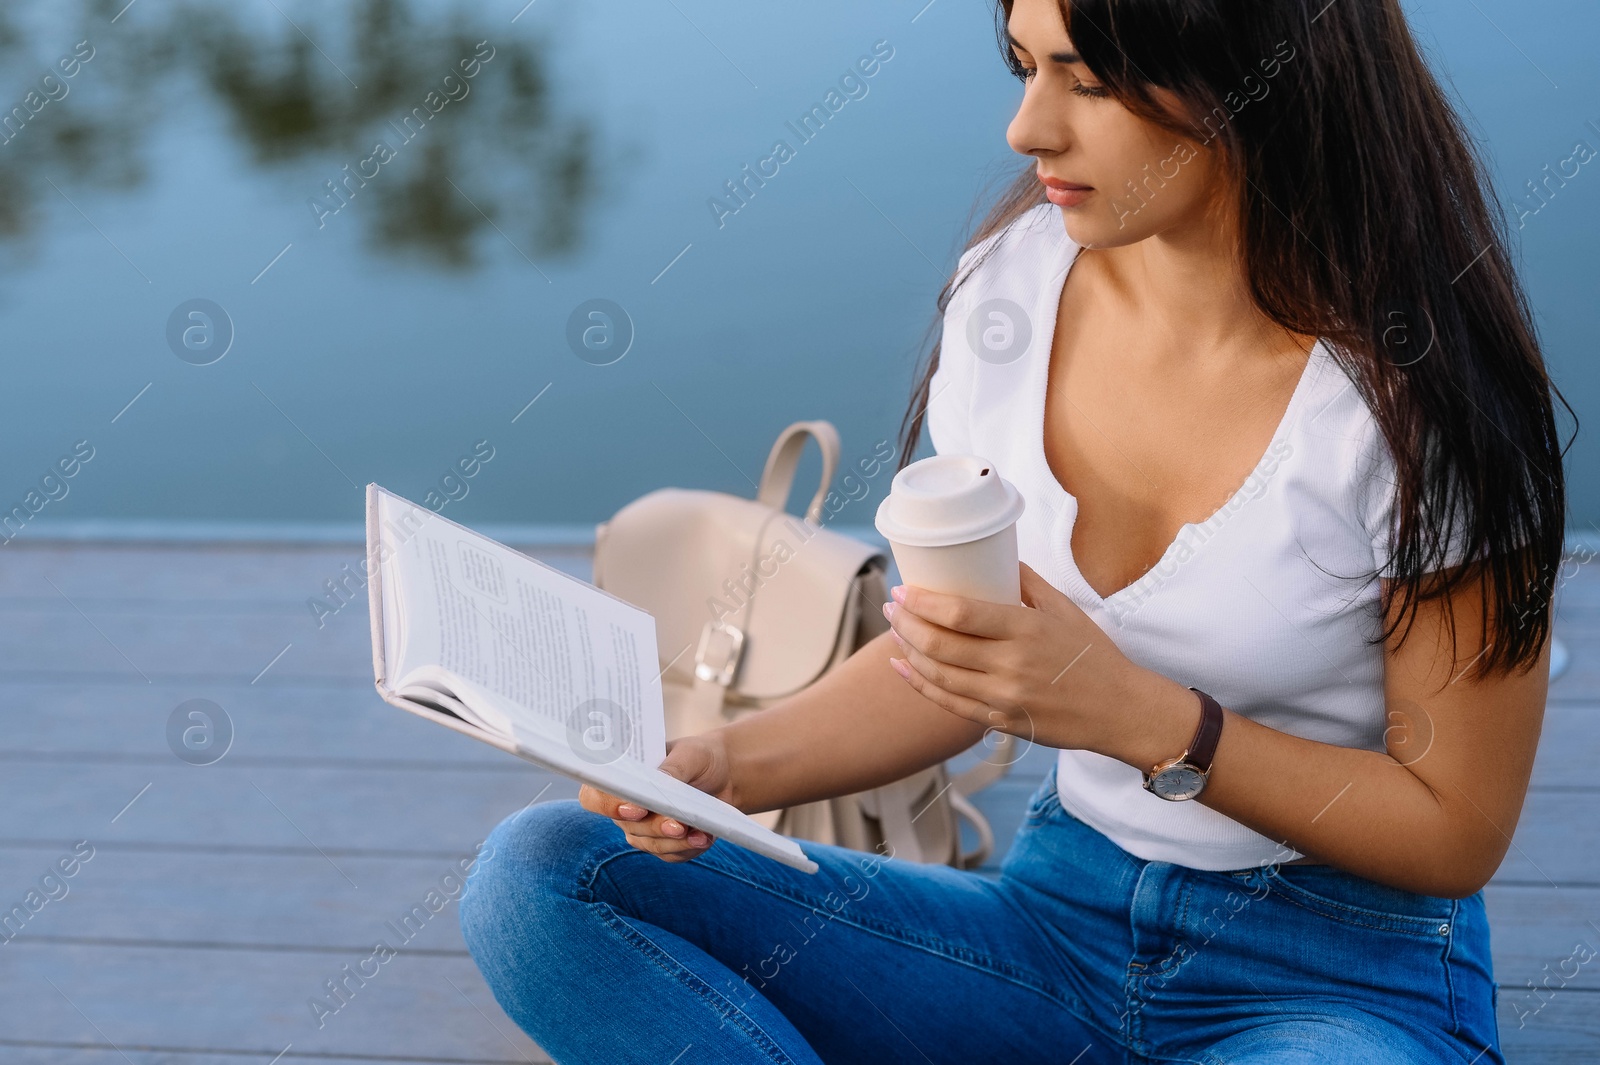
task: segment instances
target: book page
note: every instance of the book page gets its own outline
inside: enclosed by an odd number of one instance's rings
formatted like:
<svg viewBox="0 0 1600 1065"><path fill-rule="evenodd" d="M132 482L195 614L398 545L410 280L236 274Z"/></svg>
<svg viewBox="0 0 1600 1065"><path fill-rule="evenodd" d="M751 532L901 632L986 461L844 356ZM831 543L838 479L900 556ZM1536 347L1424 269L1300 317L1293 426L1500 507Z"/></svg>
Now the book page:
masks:
<svg viewBox="0 0 1600 1065"><path fill-rule="evenodd" d="M654 620L648 613L600 589L384 491L378 503L385 600L393 600L394 619L385 609L385 637L398 645L384 649L390 681L398 689L421 678L427 684L434 666L501 697L491 706L472 706L488 727L509 737L512 725L563 744L583 746L600 758L621 758L653 770L665 756L664 707L660 685Z"/></svg>
<svg viewBox="0 0 1600 1065"><path fill-rule="evenodd" d="M711 835L772 858L807 873L817 873L818 865L807 857L797 842L761 825L739 809L656 768L647 768L627 760L597 763L584 754L549 742L545 737L527 734L513 725L519 753L530 760L593 785L657 813L672 816L688 826L704 830Z"/></svg>

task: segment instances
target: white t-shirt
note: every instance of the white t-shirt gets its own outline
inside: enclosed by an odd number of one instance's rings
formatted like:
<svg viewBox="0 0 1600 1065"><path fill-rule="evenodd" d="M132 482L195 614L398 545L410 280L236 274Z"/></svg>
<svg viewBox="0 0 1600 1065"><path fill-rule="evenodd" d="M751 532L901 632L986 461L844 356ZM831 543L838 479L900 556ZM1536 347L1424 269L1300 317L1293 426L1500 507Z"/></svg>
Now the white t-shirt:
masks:
<svg viewBox="0 0 1600 1065"><path fill-rule="evenodd" d="M1226 708L1280 731L1320 742L1383 752L1386 726L1383 647L1366 641L1380 630L1377 572L1386 571L1394 498L1393 458L1367 406L1323 342L1316 343L1270 446L1237 493L1206 521L1183 526L1156 566L1104 600L1085 582L1070 552L1077 502L1052 475L1042 446L1045 387L1060 294L1079 247L1066 233L1060 208L1043 203L962 255L961 270L990 243L999 245L954 294L944 317L940 365L931 382L926 427L937 452L982 455L1022 492L1026 505L1017 527L1020 558L1078 605L1131 660L1174 680L1207 691ZM1140 769L1092 751L1065 749L1057 757L1061 805L1135 856L1210 870L1238 869L1300 856L1201 802L1168 802L1144 790ZM1460 561L1458 525L1447 561Z"/></svg>

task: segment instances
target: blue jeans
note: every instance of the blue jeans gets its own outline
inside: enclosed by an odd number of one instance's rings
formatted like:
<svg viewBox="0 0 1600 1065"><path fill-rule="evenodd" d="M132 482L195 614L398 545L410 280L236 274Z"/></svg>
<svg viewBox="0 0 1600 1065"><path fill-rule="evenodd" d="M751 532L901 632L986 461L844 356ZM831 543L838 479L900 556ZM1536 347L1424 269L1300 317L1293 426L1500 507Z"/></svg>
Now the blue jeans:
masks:
<svg viewBox="0 0 1600 1065"><path fill-rule="evenodd" d="M668 863L631 847L615 824L568 801L532 806L505 820L490 837L493 859L479 862L460 900L461 926L473 957L504 1010L561 1065L752 1063L1204 1063L1446 1063L1500 1065L1487 921L1481 893L1456 901L1393 889L1327 866L1287 865L1218 872L1135 858L1061 808L1052 771L1031 798L1025 820L996 881L967 871L807 843L821 871L810 876L721 841L691 863Z"/></svg>

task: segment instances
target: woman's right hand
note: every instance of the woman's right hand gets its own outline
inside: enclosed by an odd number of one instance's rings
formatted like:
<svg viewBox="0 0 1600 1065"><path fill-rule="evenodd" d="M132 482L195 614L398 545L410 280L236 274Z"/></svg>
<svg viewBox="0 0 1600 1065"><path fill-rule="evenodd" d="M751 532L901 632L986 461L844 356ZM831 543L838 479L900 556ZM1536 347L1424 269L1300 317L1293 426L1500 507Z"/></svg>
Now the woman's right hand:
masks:
<svg viewBox="0 0 1600 1065"><path fill-rule="evenodd" d="M671 862L688 861L705 852L715 840L709 834L670 817L654 813L626 800L584 783L577 797L584 808L610 818L622 829L633 846ZM724 801L730 798L730 770L725 746L719 733L714 730L703 734L682 737L667 744L667 755L659 767L664 772Z"/></svg>

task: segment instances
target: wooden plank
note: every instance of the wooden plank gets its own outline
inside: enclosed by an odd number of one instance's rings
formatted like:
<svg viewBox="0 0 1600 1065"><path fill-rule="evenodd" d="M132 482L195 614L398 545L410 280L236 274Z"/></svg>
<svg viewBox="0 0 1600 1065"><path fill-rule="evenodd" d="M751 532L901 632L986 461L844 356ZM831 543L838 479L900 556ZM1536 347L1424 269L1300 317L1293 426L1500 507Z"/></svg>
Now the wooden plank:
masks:
<svg viewBox="0 0 1600 1065"><path fill-rule="evenodd" d="M39 884L69 850L62 847L0 847L0 882L7 894L0 898L0 916L10 920L0 940L37 944L63 941L128 945L164 943L203 949L291 947L302 951L347 953L370 948L375 936L393 935L405 939L407 948L465 955L454 904L462 889L461 863L477 857L479 839L455 854L420 857L339 855L339 866L361 887L356 890L330 872L323 857L307 847L300 853L154 851L102 846L70 876ZM30 889L50 897L37 912L20 919L10 912ZM482 860L494 861L492 849Z"/></svg>
<svg viewBox="0 0 1600 1065"><path fill-rule="evenodd" d="M225 1052L194 1051L162 1045L145 1048L133 1046L87 1048L69 1044L30 1043L0 1037L0 1060L7 1065L239 1065L242 1061L262 1065L296 1065L303 1062L348 1065L352 1059L344 1055L300 1054L297 1047L274 1063L273 1054L234 1050ZM549 1062L542 1054L527 1058L512 1057L499 1058L423 1058L399 1054L369 1055L354 1060L393 1062L408 1065L524 1065Z"/></svg>
<svg viewBox="0 0 1600 1065"><path fill-rule="evenodd" d="M78 611L10 610L0 628L0 661L8 664L0 679L26 679L29 673L82 673L146 684L152 679L189 677L228 678L247 684L260 675L270 685L289 677L309 677L371 682L370 631L353 612L345 625L331 624L320 634L309 621L298 616L182 614L155 619L137 612L104 613L90 605Z"/></svg>
<svg viewBox="0 0 1600 1065"><path fill-rule="evenodd" d="M1558 627L1557 631L1566 642L1571 654L1571 663L1565 673L1550 685L1548 707L1552 708L1561 702L1577 702L1593 706L1600 693L1600 625L1595 625L1592 632L1574 633L1569 625Z"/></svg>
<svg viewBox="0 0 1600 1065"><path fill-rule="evenodd" d="M332 763L356 765L400 760L421 771L433 765L479 766L492 771L518 771L526 764L500 751L387 704L379 698L369 677L338 688L183 682L123 685L111 693L101 684L22 682L0 683L0 699L7 708L5 736L0 736L0 766L28 760L72 761L81 757L84 765L143 760L161 764L177 760L167 741L167 723L179 704L194 698L208 698L222 708L233 728L233 745L222 758L230 766L296 758L306 764Z"/></svg>
<svg viewBox="0 0 1600 1065"><path fill-rule="evenodd" d="M1536 1007L1540 999L1527 987L1531 983L1541 997L1547 988L1560 987L1600 991L1600 888L1552 888L1491 883L1485 890L1485 902L1489 914L1496 982L1501 986L1502 1000L1509 996L1523 1003L1525 1011Z"/></svg>
<svg viewBox="0 0 1600 1065"><path fill-rule="evenodd" d="M54 764L11 764L0 778L0 839L130 841L228 847L237 844L320 848L331 854L346 850L453 852L478 842L504 817L534 799L576 796L577 783L527 765L525 773L486 773L471 769L452 769L423 774L407 770L354 770L338 767L230 767L227 758L213 766L195 767L182 764L73 766Z"/></svg>
<svg viewBox="0 0 1600 1065"><path fill-rule="evenodd" d="M1552 996L1541 1011L1530 1017L1525 1016L1508 1002L1506 992L1502 990L1497 1016L1502 1048L1506 1060L1514 1065L1591 1065L1600 1059L1600 992L1568 990Z"/></svg>
<svg viewBox="0 0 1600 1065"><path fill-rule="evenodd" d="M1508 852L1495 878L1555 887L1575 885L1595 886L1600 883L1600 821L1590 817L1573 818L1574 803L1593 804L1593 789L1583 792L1547 790L1530 791Z"/></svg>
<svg viewBox="0 0 1600 1065"><path fill-rule="evenodd" d="M344 978L343 965L354 969L371 956L372 948L342 956L319 952L232 950L228 952L29 943L21 939L2 948L9 954L0 971L0 997L10 1018L4 1036L71 1045L159 1046L259 1054L264 1063L292 1043L294 1054L347 1055L372 1060L434 1059L503 1062L543 1061L545 1056L498 1008L470 959L400 952L383 963L368 963L371 980L350 983L347 1002L331 998L325 982ZM339 1008L329 1016L311 1008L313 997Z"/></svg>
<svg viewBox="0 0 1600 1065"><path fill-rule="evenodd" d="M1555 634L1566 643L1571 656L1569 668L1550 687L1551 704L1568 701L1600 703L1600 564L1592 562L1579 566L1569 562L1563 571L1555 602L1556 610Z"/></svg>
<svg viewBox="0 0 1600 1065"><path fill-rule="evenodd" d="M1600 701L1550 701L1546 708L1540 741L1532 776L1533 787L1600 788L1600 728Z"/></svg>

